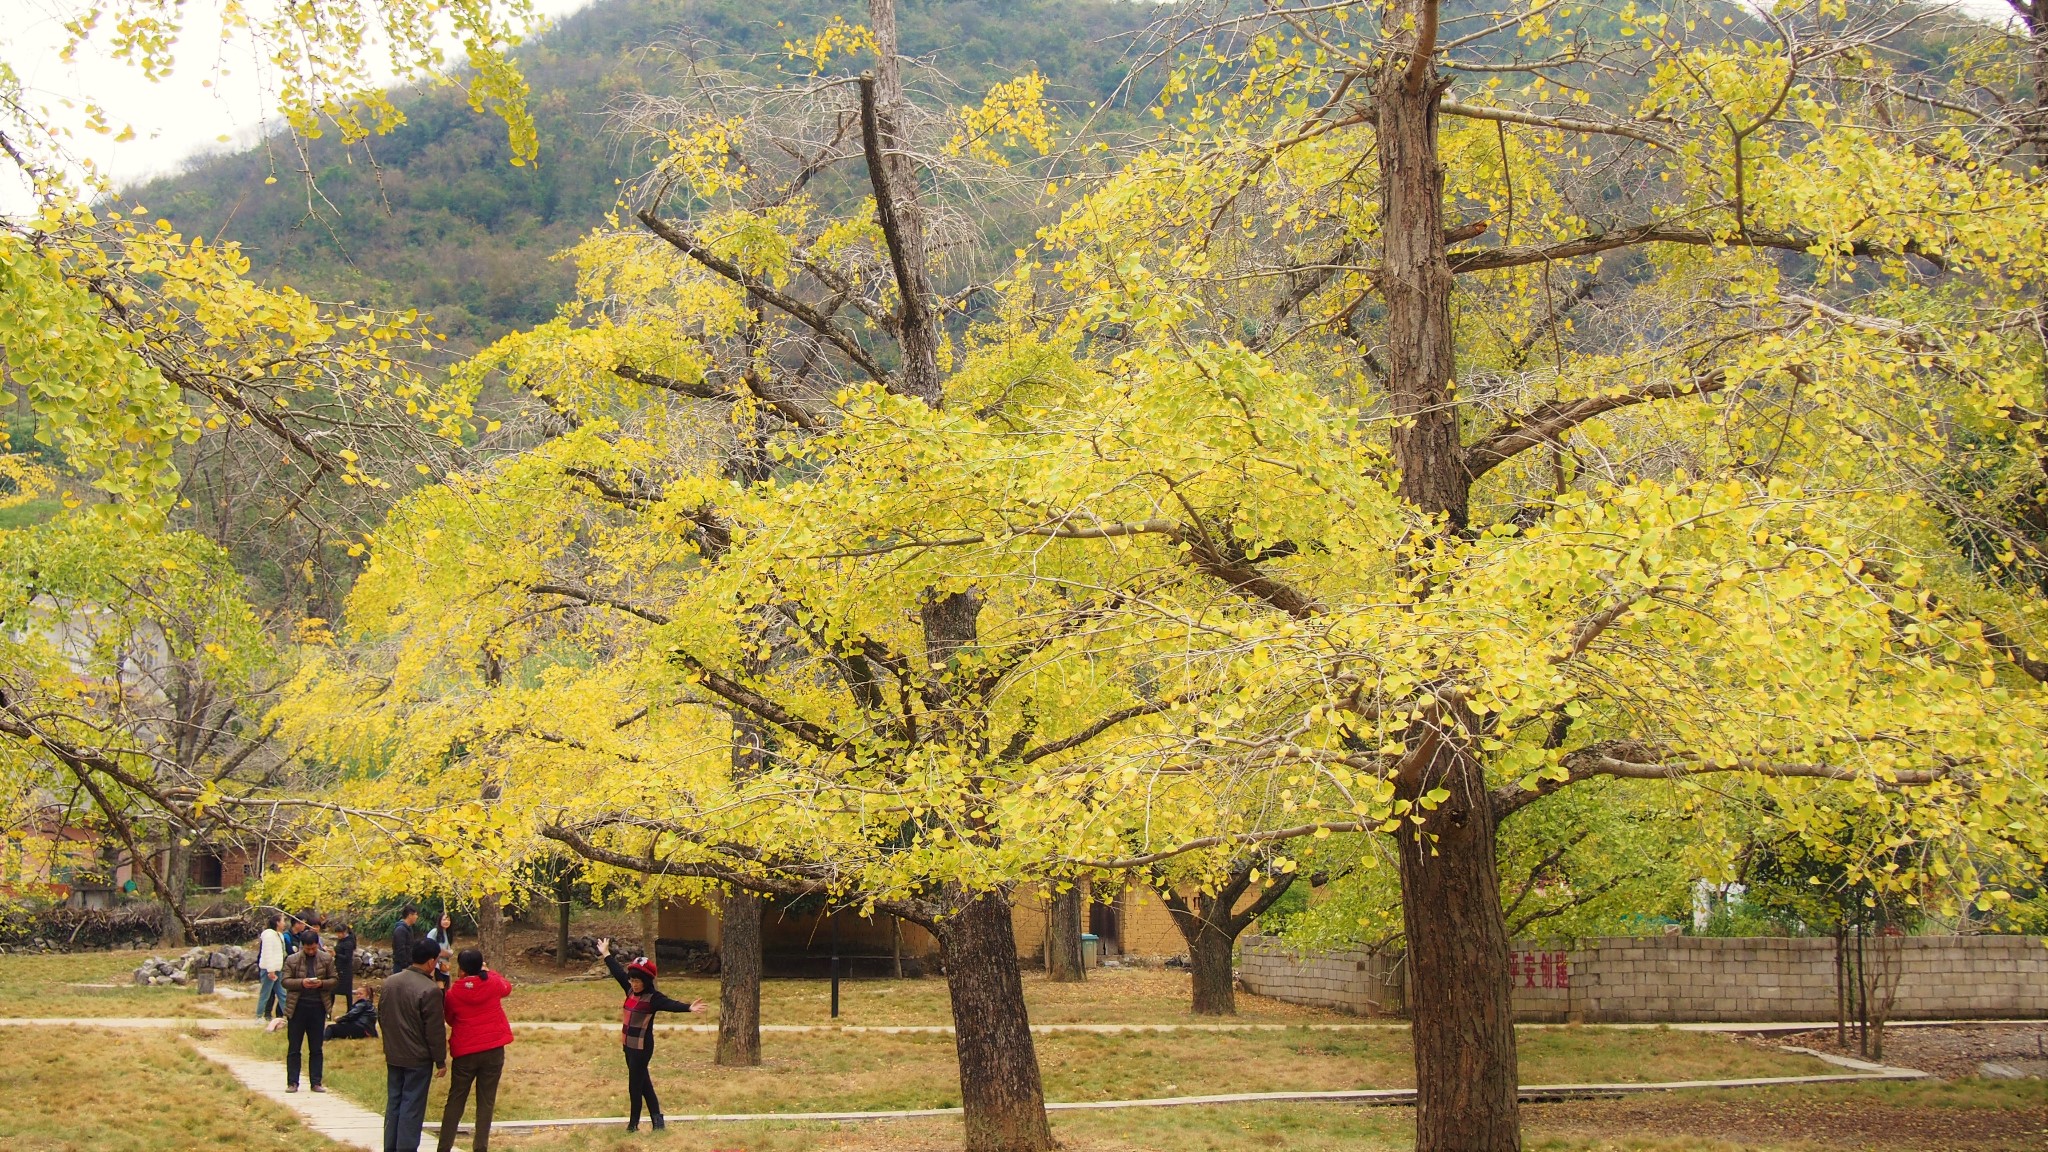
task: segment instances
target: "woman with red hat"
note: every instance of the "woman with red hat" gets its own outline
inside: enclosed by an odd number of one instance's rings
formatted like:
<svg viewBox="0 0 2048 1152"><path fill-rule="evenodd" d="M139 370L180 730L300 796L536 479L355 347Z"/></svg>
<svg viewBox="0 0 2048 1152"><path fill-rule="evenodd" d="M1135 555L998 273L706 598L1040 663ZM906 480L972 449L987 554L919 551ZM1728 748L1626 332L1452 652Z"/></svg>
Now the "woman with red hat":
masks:
<svg viewBox="0 0 2048 1152"><path fill-rule="evenodd" d="M629 1076L630 1117L628 1131L637 1131L644 1101L653 1128L659 1130L665 1126L649 1070L654 1048L653 1018L657 1012L707 1012L706 1002L700 999L687 1004L660 993L655 987L656 963L649 957L637 957L624 965L611 952L609 939L599 939L597 948L609 971L627 995L622 1007L622 1045Z"/></svg>

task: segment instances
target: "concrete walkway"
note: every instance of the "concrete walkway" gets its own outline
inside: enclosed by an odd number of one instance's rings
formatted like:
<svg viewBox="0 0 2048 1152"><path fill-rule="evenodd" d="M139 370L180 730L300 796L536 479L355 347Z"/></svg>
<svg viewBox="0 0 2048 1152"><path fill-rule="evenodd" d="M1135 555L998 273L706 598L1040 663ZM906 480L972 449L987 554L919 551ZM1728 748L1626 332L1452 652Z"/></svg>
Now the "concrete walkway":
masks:
<svg viewBox="0 0 2048 1152"><path fill-rule="evenodd" d="M193 1047L205 1057L229 1070L246 1088L295 1112L307 1127L345 1146L379 1152L383 1149L383 1117L353 1103L335 1092L315 1093L303 1089L297 1093L286 1093L281 1065L232 1053L216 1043L194 1040Z"/></svg>
<svg viewBox="0 0 2048 1152"><path fill-rule="evenodd" d="M1373 1023L1245 1023L1146 1025L1029 1025L1033 1033L1095 1033L1101 1035L1171 1031L1368 1031L1407 1031L1407 1021L1377 1021ZM1736 1035L1770 1035L1835 1028L1835 1021L1791 1021L1787 1023L1602 1023L1595 1025L1515 1025L1520 1029L1607 1029L1611 1031L1649 1031L1665 1029ZM847 1033L851 1035L952 1035L952 1025L762 1025L763 1033ZM513 1028L540 1031L583 1031L587 1029L615 1030L619 1021L512 1021ZM2038 1025L2039 1021L1891 1021L1883 1027L1945 1027L1949 1025ZM655 1025L655 1029L672 1033L717 1033L720 1025Z"/></svg>
<svg viewBox="0 0 2048 1152"><path fill-rule="evenodd" d="M1031 1025L1036 1034L1070 1033L1275 1032L1289 1031L1348 1032L1408 1029L1407 1021L1343 1023L1079 1023ZM0 1027L101 1027L121 1029L256 1029L264 1023L251 1016L222 1017L62 1017L0 1018ZM1767 1035L1835 1028L1834 1020L1810 1022L1707 1022L1669 1023L1517 1024L1518 1029L1657 1030L1753 1035ZM805 1034L826 1033L902 1035L908 1034L953 1035L951 1025L821 1025L761 1025L763 1033ZM1920 1020L1887 1022L1887 1029L1953 1026L2039 1025L2039 1019L2001 1019L1997 1020ZM514 1029L552 1031L617 1030L618 1021L518 1021L513 1022ZM661 1032L716 1034L716 1024L656 1024Z"/></svg>

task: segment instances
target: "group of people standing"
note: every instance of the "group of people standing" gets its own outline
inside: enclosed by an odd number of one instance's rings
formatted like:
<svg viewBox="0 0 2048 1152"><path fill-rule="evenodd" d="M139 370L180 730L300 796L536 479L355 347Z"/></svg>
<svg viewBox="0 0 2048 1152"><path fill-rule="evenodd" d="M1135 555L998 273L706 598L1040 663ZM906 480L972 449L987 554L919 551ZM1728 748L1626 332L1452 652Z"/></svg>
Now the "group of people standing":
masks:
<svg viewBox="0 0 2048 1152"><path fill-rule="evenodd" d="M387 1071L384 1152L418 1152L432 1079L446 1075L451 1079L439 1129L438 1152L450 1152L473 1089L476 1097L475 1152L487 1152L490 1128L507 1045L514 1039L502 1002L514 989L503 974L486 968L480 949L463 949L456 957L459 974L449 977L445 989L440 979L444 944L424 936L411 944L410 965L394 973L383 985L382 1038Z"/></svg>
<svg viewBox="0 0 2048 1152"><path fill-rule="evenodd" d="M257 1013L264 1017L277 1001L288 1033L286 1064L287 1092L298 1091L303 1061L313 1092L323 1092L323 1039L380 1037L387 1067L384 1152L419 1152L432 1079L449 1076L449 1090L439 1129L438 1152L450 1152L471 1093L476 1097L474 1152L487 1152L495 1101L513 1031L502 1004L514 987L502 973L488 969L477 947L453 953L453 921L444 912L436 928L420 933L418 908L407 905L393 930L393 972L381 985L381 1007L368 988L353 989L354 935L342 924L333 950L323 949L318 917L297 917L297 932L288 934L284 916L272 916L259 945L259 970L264 983ZM656 961L642 956L622 963L605 939L598 942L600 956L626 996L621 1009L621 1043L627 1070L630 1131L637 1130L644 1112L656 1130L665 1125L651 1075L655 1015L660 1012L705 1012L705 1001L681 1002L658 991ZM337 994L351 1007L341 1020L328 1023ZM288 938L297 949L286 954Z"/></svg>
<svg viewBox="0 0 2048 1152"><path fill-rule="evenodd" d="M259 1018L266 1020L290 1015L285 1003L288 990L283 984L284 970L305 936L310 935L318 942L327 926L325 914L307 913L298 917L270 914L258 942L259 993L256 1012ZM333 945L324 954L330 957L335 967L334 995L345 1004L351 1003L354 993L357 939L350 925L341 923L335 926Z"/></svg>
<svg viewBox="0 0 2048 1152"><path fill-rule="evenodd" d="M324 1092L324 1040L368 1038L376 1036L376 1008L369 989L354 987L356 938L349 924L337 924L332 947L323 946L321 931L326 922L324 916L289 917L272 914L259 939L259 987L257 1016L288 1030L286 1068L288 1093L299 1091L302 1066L309 1072L311 1091ZM344 1016L333 1021L333 1005L338 998L345 1006Z"/></svg>

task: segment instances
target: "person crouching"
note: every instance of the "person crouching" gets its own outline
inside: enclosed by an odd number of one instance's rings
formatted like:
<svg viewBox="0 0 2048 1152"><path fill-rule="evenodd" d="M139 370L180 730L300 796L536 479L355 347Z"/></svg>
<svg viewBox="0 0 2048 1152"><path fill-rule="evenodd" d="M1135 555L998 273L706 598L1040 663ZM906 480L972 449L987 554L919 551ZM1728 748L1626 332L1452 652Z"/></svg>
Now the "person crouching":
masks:
<svg viewBox="0 0 2048 1152"><path fill-rule="evenodd" d="M325 1033L325 1040L369 1039L377 1037L377 1012L371 991L367 986L353 989L353 1000L344 1015L328 1026Z"/></svg>

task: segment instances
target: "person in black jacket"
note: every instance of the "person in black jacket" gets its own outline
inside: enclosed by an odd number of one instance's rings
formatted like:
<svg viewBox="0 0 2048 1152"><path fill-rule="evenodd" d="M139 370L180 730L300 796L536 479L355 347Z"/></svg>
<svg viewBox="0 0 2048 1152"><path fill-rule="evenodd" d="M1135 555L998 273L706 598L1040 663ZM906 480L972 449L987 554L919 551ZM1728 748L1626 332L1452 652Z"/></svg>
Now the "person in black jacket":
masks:
<svg viewBox="0 0 2048 1152"><path fill-rule="evenodd" d="M332 950L337 971L336 1000L344 1004L351 1004L353 1000L357 940L349 924L341 923L336 926L336 939Z"/></svg>
<svg viewBox="0 0 2048 1152"><path fill-rule="evenodd" d="M628 1130L637 1132L644 1102L653 1129L666 1127L649 1071L654 1049L653 1019L658 1011L700 1013L708 1010L702 999L686 1004L660 993L655 986L656 964L651 958L639 957L624 965L610 952L610 939L599 939L597 948L609 971L628 996L622 1006L622 1044L629 1077L630 1116Z"/></svg>
<svg viewBox="0 0 2048 1152"><path fill-rule="evenodd" d="M374 1002L368 988L358 989L344 1015L326 1027L324 1040L359 1039L377 1038L377 1014Z"/></svg>
<svg viewBox="0 0 2048 1152"><path fill-rule="evenodd" d="M414 944L421 938L416 929L419 911L415 906L408 904L403 907L399 920L393 927L393 946L390 970L394 975L411 962Z"/></svg>

